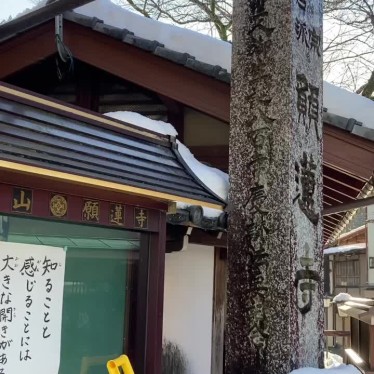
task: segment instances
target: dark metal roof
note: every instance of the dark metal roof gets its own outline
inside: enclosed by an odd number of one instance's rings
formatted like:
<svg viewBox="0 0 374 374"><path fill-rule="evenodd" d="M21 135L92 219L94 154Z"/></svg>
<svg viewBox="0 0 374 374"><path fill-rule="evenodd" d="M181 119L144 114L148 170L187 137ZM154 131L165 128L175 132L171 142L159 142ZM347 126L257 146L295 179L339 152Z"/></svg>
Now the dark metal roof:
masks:
<svg viewBox="0 0 374 374"><path fill-rule="evenodd" d="M145 130L140 134L138 129L126 123L126 132L106 126L104 122L113 119L92 113L91 115L103 120L103 124L89 120L89 117L69 116L69 111L73 107L66 107L66 114L47 110L31 100L21 99L0 91L0 159L104 180L149 190L209 203L224 205L223 201L199 181L180 159L175 139ZM45 98L45 102L55 103ZM123 124L119 121L113 120L114 123Z"/></svg>

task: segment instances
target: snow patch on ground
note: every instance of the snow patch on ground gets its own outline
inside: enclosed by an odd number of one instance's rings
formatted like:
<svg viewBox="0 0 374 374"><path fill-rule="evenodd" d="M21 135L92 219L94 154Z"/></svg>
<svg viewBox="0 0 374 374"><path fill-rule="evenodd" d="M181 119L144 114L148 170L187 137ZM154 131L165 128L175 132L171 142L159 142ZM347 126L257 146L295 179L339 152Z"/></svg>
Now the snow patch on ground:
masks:
<svg viewBox="0 0 374 374"><path fill-rule="evenodd" d="M192 171L206 186L223 200L227 200L229 184L229 179L227 174L218 169L210 167L198 161L186 146L177 140L178 150L184 161ZM166 122L153 120L137 113L127 111L108 112L105 115L131 124L138 127L154 131L160 134L176 136L177 132L171 124ZM209 217L216 217L223 212L213 209L206 209L205 207L204 212Z"/></svg>
<svg viewBox="0 0 374 374"><path fill-rule="evenodd" d="M291 374L361 374L361 373L355 366L351 365L349 365L341 364L341 365L323 369L311 368L305 368L297 369L292 371Z"/></svg>
<svg viewBox="0 0 374 374"><path fill-rule="evenodd" d="M97 0L76 9L75 12L91 17L96 17L103 20L107 24L120 28L125 28L132 32L137 36L148 39L157 41L165 45L165 47L178 52L191 54L198 60L214 65L219 65L231 72L231 44L197 32L144 17L121 7L107 0Z"/></svg>

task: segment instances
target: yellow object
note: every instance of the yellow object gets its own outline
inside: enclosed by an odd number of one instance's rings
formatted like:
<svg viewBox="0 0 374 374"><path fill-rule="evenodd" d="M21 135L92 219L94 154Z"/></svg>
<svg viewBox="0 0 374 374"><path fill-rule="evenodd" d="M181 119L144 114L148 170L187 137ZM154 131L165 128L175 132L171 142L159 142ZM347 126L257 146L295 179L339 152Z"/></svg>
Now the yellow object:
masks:
<svg viewBox="0 0 374 374"><path fill-rule="evenodd" d="M134 374L131 364L127 355L122 355L121 356L113 360L108 361L107 364L108 373L111 374L121 374L121 371L118 369L121 368L124 374Z"/></svg>

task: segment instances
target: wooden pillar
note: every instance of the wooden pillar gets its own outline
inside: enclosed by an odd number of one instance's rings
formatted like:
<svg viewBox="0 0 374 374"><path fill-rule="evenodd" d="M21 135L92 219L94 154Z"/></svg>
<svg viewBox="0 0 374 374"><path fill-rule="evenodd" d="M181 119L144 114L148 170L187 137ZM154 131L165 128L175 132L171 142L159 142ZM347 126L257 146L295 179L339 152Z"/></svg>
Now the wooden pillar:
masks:
<svg viewBox="0 0 374 374"><path fill-rule="evenodd" d="M374 325L368 325L369 330L369 334L370 338L369 341L369 360L368 365L369 363L369 368L371 371L374 370Z"/></svg>
<svg viewBox="0 0 374 374"><path fill-rule="evenodd" d="M224 374L224 328L226 309L226 294L227 272L227 249L225 248L215 247L214 274L214 283L213 306L212 340L211 370L211 374Z"/></svg>
<svg viewBox="0 0 374 374"><path fill-rule="evenodd" d="M101 75L98 71L94 71L90 66L86 65L79 65L76 73L77 75L77 100L76 105L83 108L94 111L98 111L99 107L99 95L98 88L100 83Z"/></svg>
<svg viewBox="0 0 374 374"><path fill-rule="evenodd" d="M322 199L321 193L322 187L321 171L322 151L322 0L234 0L233 29L233 53L230 140L230 176L228 258L228 293L226 343L226 374L285 374L296 368L308 366L317 367L323 365L323 276L321 215Z"/></svg>

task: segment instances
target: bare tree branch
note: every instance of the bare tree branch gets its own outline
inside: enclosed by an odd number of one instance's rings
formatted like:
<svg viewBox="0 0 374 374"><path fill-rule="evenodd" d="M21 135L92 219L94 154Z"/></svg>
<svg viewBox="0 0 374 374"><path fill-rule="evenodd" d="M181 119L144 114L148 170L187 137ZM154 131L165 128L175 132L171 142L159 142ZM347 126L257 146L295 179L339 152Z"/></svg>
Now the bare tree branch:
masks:
<svg viewBox="0 0 374 374"><path fill-rule="evenodd" d="M372 84L374 79L373 75L374 69L374 0L324 0L324 68L325 79L369 97L373 96ZM230 40L232 25L232 0L116 0L119 4L128 9L137 11L147 17L184 26L216 36L226 41Z"/></svg>

